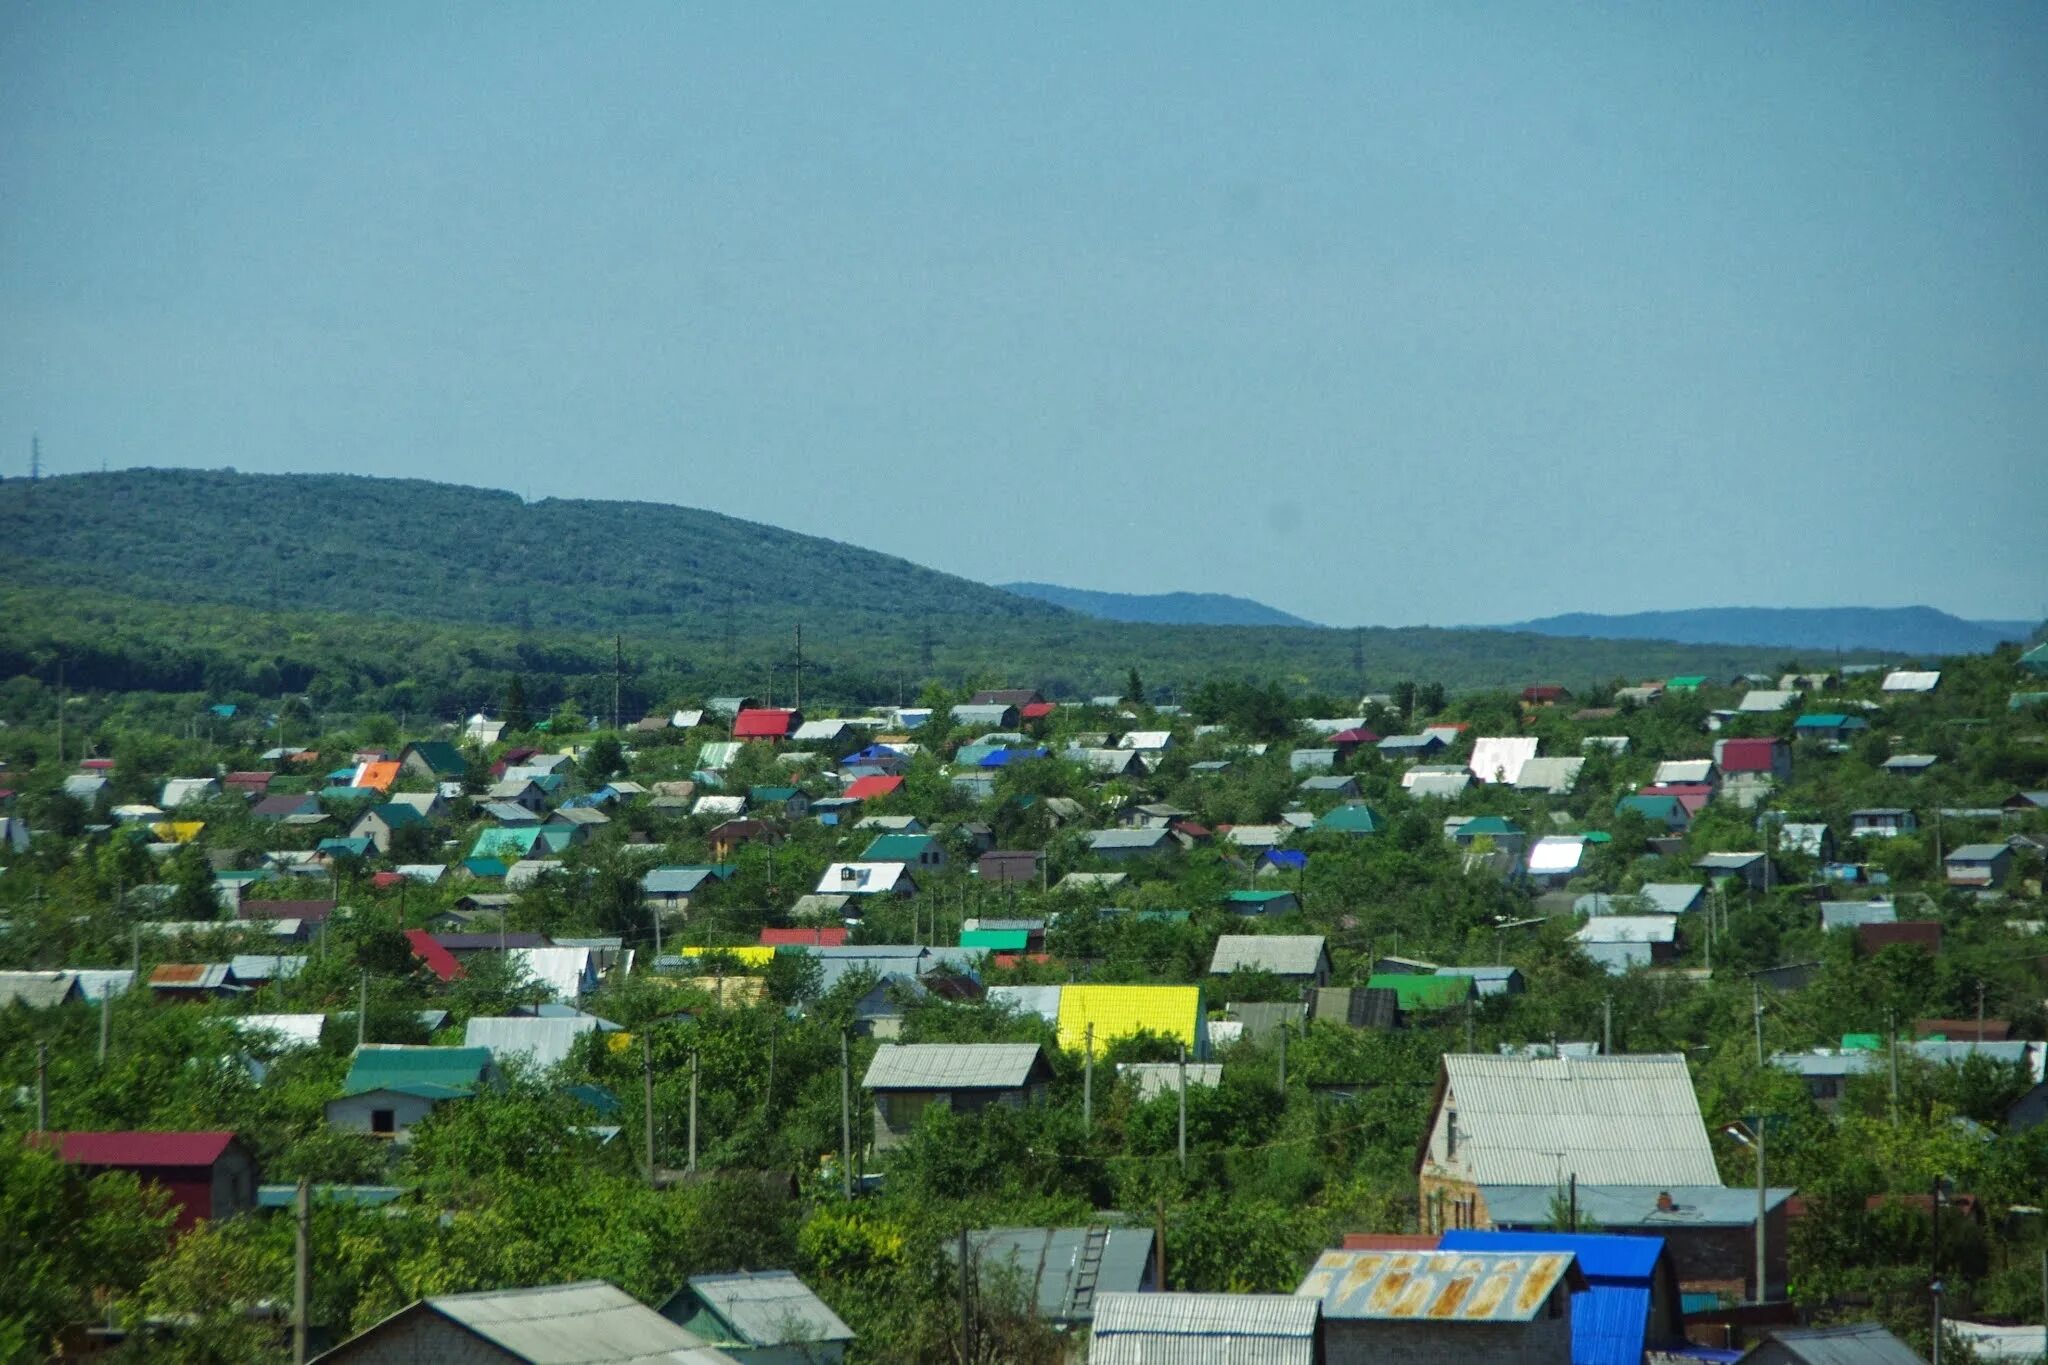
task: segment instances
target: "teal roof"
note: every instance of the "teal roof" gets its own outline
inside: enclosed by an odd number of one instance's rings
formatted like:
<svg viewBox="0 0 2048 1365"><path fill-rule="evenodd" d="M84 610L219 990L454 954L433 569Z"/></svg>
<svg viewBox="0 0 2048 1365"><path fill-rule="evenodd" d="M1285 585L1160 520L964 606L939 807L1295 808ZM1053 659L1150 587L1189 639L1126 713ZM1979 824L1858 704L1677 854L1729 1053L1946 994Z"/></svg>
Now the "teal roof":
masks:
<svg viewBox="0 0 2048 1365"><path fill-rule="evenodd" d="M932 836L923 834L886 834L876 837L862 854L860 861L873 862L916 862L937 844Z"/></svg>
<svg viewBox="0 0 2048 1365"><path fill-rule="evenodd" d="M473 877L493 879L502 878L507 874L508 868L504 862L496 857L482 856L471 856L463 860L463 866L466 872Z"/></svg>
<svg viewBox="0 0 2048 1365"><path fill-rule="evenodd" d="M1317 821L1316 829L1356 834L1378 833L1382 830L1383 824L1379 816L1368 806L1361 804L1345 804L1334 808Z"/></svg>
<svg viewBox="0 0 2048 1365"><path fill-rule="evenodd" d="M960 936L959 947L1007 952L1022 952L1027 948L1029 932L1022 929L976 929L965 930Z"/></svg>
<svg viewBox="0 0 2048 1365"><path fill-rule="evenodd" d="M1616 813L1635 811L1654 821L1670 823L1674 817L1683 815L1683 806L1676 797L1634 795L1623 798L1617 802Z"/></svg>
<svg viewBox="0 0 2048 1365"><path fill-rule="evenodd" d="M1496 815L1484 815L1473 818L1459 827L1458 833L1461 837L1496 836L1511 836L1523 834L1521 828L1505 817Z"/></svg>
<svg viewBox="0 0 2048 1365"><path fill-rule="evenodd" d="M435 775L450 778L459 778L466 772L467 764L461 752L451 742L437 741L418 741L408 746L407 755L418 755Z"/></svg>
<svg viewBox="0 0 2048 1365"><path fill-rule="evenodd" d="M491 1064L491 1050L485 1047L369 1047L357 1049L341 1093L346 1096L386 1090L432 1099L463 1097L473 1093Z"/></svg>
<svg viewBox="0 0 2048 1365"><path fill-rule="evenodd" d="M1237 904L1266 905L1283 898L1293 898L1294 892L1286 890L1236 890L1229 893L1226 898L1229 902Z"/></svg>
<svg viewBox="0 0 2048 1365"><path fill-rule="evenodd" d="M784 803L800 794L800 789L793 786L757 786L750 789L749 794L750 801L758 803Z"/></svg>
<svg viewBox="0 0 2048 1365"><path fill-rule="evenodd" d="M1794 723L1794 728L1821 729L1868 728L1868 721L1861 717L1855 717L1838 713L1815 713L1799 716Z"/></svg>
<svg viewBox="0 0 2048 1365"><path fill-rule="evenodd" d="M527 856L542 837L543 829L539 826L516 827L487 829L480 833L470 852L470 858L499 857L508 854L518 857Z"/></svg>
<svg viewBox="0 0 2048 1365"><path fill-rule="evenodd" d="M366 856L373 847L371 839L365 836L352 838L334 837L321 840L317 846L317 852L328 853L338 852L360 857Z"/></svg>
<svg viewBox="0 0 2048 1365"><path fill-rule="evenodd" d="M425 816L415 807L405 803L388 802L373 807L366 813L375 814L391 829L398 829L427 823Z"/></svg>

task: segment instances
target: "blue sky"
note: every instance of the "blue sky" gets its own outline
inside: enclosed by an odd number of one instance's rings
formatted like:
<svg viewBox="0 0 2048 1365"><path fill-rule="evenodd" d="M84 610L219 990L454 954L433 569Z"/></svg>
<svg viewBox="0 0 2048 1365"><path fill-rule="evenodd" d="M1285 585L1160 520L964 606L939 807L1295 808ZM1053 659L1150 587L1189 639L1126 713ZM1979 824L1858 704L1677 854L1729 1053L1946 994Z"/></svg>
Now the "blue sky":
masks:
<svg viewBox="0 0 2048 1365"><path fill-rule="evenodd" d="M1236 591L1331 624L1496 622L1571 610L1926 602L1973 617L2048 612L2048 9L2037 5L1093 6L994 14L955 7L600 5L11 4L0 8L0 473L24 473L32 432L54 472L149 464L414 475L550 495L672 500L832 536L989 581L1029 577L1118 591Z"/></svg>

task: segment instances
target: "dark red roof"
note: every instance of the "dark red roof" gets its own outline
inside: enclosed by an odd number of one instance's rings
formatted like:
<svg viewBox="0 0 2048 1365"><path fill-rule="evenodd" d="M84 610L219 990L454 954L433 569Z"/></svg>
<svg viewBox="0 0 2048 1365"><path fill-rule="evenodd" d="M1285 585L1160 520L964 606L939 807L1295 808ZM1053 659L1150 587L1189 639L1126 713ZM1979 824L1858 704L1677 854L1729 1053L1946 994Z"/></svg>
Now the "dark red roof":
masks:
<svg viewBox="0 0 2048 1365"><path fill-rule="evenodd" d="M1768 772L1772 770L1775 748L1781 741L1769 738L1751 738L1747 739L1729 739L1722 744L1719 765L1724 772Z"/></svg>
<svg viewBox="0 0 2048 1365"><path fill-rule="evenodd" d="M800 713L793 710L781 709L754 708L740 711L735 718L732 733L736 739L773 739L786 738L801 722Z"/></svg>
<svg viewBox="0 0 2048 1365"><path fill-rule="evenodd" d="M1171 828L1175 832L1196 840L1205 840L1212 837L1212 831L1205 827L1192 821L1180 820L1172 823Z"/></svg>
<svg viewBox="0 0 2048 1365"><path fill-rule="evenodd" d="M1336 746L1351 746L1380 743L1381 736L1365 727L1352 727L1336 733L1330 737L1330 742Z"/></svg>
<svg viewBox="0 0 2048 1365"><path fill-rule="evenodd" d="M211 1167L237 1139L235 1133L226 1131L111 1131L50 1133L45 1138L66 1164L118 1167Z"/></svg>
<svg viewBox="0 0 2048 1365"><path fill-rule="evenodd" d="M245 900L237 906L237 918L245 920L276 919L298 919L314 922L326 921L332 914L337 903L332 899L291 901L283 900Z"/></svg>
<svg viewBox="0 0 2048 1365"><path fill-rule="evenodd" d="M464 969L454 956L427 931L419 929L405 930L405 935L415 954L439 980L446 982L464 975Z"/></svg>
<svg viewBox="0 0 2048 1365"><path fill-rule="evenodd" d="M385 889L402 883L405 879L403 875L395 871L380 871L373 874L371 880L372 886L379 889Z"/></svg>
<svg viewBox="0 0 2048 1365"><path fill-rule="evenodd" d="M761 946L837 947L845 945L848 931L844 926L807 928L762 928L759 941Z"/></svg>
<svg viewBox="0 0 2048 1365"><path fill-rule="evenodd" d="M1976 1019L1948 1019L1933 1018L1916 1020L1914 1026L1915 1037L1924 1039L1940 1033L1951 1041L1978 1041L1982 1042L2005 1041L2011 1037L2011 1023L2005 1020L1987 1019L1980 1024Z"/></svg>
<svg viewBox="0 0 2048 1365"><path fill-rule="evenodd" d="M1534 685L1524 689L1522 696L1524 700L1535 702L1560 700L1570 695L1566 689L1558 685Z"/></svg>
<svg viewBox="0 0 2048 1365"><path fill-rule="evenodd" d="M263 789L273 780L273 774L266 771L240 771L227 774L222 780L225 785L230 786Z"/></svg>
<svg viewBox="0 0 2048 1365"><path fill-rule="evenodd" d="M1857 926L1858 944L1863 953L1874 954L1893 944L1907 944L1918 947L1930 954L1939 954L1941 945L1941 924L1937 921L1910 921L1886 924L1866 924Z"/></svg>
<svg viewBox="0 0 2048 1365"><path fill-rule="evenodd" d="M1642 788L1638 794L1642 796L1669 796L1679 801L1689 815L1697 815L1711 800L1715 790L1711 784L1697 783L1668 783L1664 784L1652 784Z"/></svg>
<svg viewBox="0 0 2048 1365"><path fill-rule="evenodd" d="M1053 961L1048 953L1039 952L1026 954L1012 953L998 953L990 955L994 967L1006 969L1014 968L1025 962L1036 964L1045 964Z"/></svg>
<svg viewBox="0 0 2048 1365"><path fill-rule="evenodd" d="M1020 718L1026 720L1042 719L1052 714L1056 709L1055 703L1040 701L1027 703L1020 708Z"/></svg>
<svg viewBox="0 0 2048 1365"><path fill-rule="evenodd" d="M863 800L876 799L888 796L902 787L904 780L901 776L872 775L859 778L846 788L845 796Z"/></svg>
<svg viewBox="0 0 2048 1365"><path fill-rule="evenodd" d="M87 771L103 773L115 769L115 760L108 758L88 758L80 761L80 768Z"/></svg>

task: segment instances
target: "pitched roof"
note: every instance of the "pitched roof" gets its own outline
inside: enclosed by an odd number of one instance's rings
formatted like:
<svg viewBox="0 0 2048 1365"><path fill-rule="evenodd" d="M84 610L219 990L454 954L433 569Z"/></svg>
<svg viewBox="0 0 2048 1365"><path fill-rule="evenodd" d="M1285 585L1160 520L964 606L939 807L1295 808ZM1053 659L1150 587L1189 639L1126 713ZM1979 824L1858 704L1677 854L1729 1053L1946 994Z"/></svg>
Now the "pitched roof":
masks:
<svg viewBox="0 0 2048 1365"><path fill-rule="evenodd" d="M1519 1252L1330 1250L1324 1251L1296 1291L1297 1296L1320 1302L1325 1319L1342 1320L1457 1322L1528 1322L1544 1314L1551 1292L1563 1281L1578 1289L1585 1284L1570 1252Z"/></svg>
<svg viewBox="0 0 2048 1365"><path fill-rule="evenodd" d="M780 709L750 708L739 711L734 719L732 733L736 739L785 738L801 723L801 714L793 710Z"/></svg>
<svg viewBox="0 0 2048 1365"><path fill-rule="evenodd" d="M1060 1048L1080 1053L1087 1044L1088 1026L1092 1024L1094 1049L1100 1052L1113 1040L1146 1030L1185 1043L1192 1058L1202 1051L1202 993L1200 987L1165 985L1097 985L1073 984L1061 990L1057 1023Z"/></svg>
<svg viewBox="0 0 2048 1365"><path fill-rule="evenodd" d="M452 980L464 975L464 969L452 953L430 933L423 929L405 930L405 935L415 954L435 977L444 982Z"/></svg>
<svg viewBox="0 0 2048 1365"><path fill-rule="evenodd" d="M1089 1365L1152 1365L1169 1359L1188 1365L1310 1365L1319 1358L1316 1346L1320 1305L1314 1300L1288 1295L1215 1293L1144 1293L1116 1292L1097 1295L1088 1353Z"/></svg>
<svg viewBox="0 0 2048 1365"><path fill-rule="evenodd" d="M1324 937L1320 935L1243 935L1228 934L1218 937L1209 969L1211 974L1224 974L1241 969L1261 970L1279 975L1311 976L1327 963Z"/></svg>
<svg viewBox="0 0 2048 1365"><path fill-rule="evenodd" d="M372 1337L403 1318L425 1313L444 1318L499 1348L512 1359L532 1365L713 1365L733 1358L603 1280L561 1285L438 1296L415 1303L353 1340ZM347 1343L321 1360L353 1355Z"/></svg>
<svg viewBox="0 0 2048 1365"><path fill-rule="evenodd" d="M686 1290L715 1317L734 1343L749 1347L852 1341L856 1334L806 1285L789 1270L773 1270L690 1276Z"/></svg>
<svg viewBox="0 0 2048 1365"><path fill-rule="evenodd" d="M1470 977L1398 972L1373 974L1368 978L1367 989L1392 991L1396 995L1399 1008L1403 1010L1438 1009L1462 1004L1475 995L1474 982Z"/></svg>
<svg viewBox="0 0 2048 1365"><path fill-rule="evenodd" d="M887 1044L878 1049L862 1081L865 1089L949 1090L964 1089L1015 1089L1024 1087L1036 1073L1047 1069L1037 1044L933 1044Z"/></svg>
<svg viewBox="0 0 2048 1365"><path fill-rule="evenodd" d="M488 1047L437 1047L365 1043L356 1049L341 1093L346 1097L385 1089L427 1098L450 1098L472 1093L493 1061Z"/></svg>
<svg viewBox="0 0 2048 1365"><path fill-rule="evenodd" d="M1721 1182L1687 1067L1682 1056L1661 1054L1582 1058L1520 1058L1452 1053L1443 1056L1443 1077L1454 1097L1461 1136L1460 1153L1480 1183L1553 1185L1574 1173L1582 1183L1714 1185Z"/></svg>
<svg viewBox="0 0 2048 1365"><path fill-rule="evenodd" d="M886 797L901 788L904 783L903 777L890 775L869 775L857 779L846 788L845 796L865 800Z"/></svg>
<svg viewBox="0 0 2048 1365"><path fill-rule="evenodd" d="M93 1131L49 1133L45 1138L63 1162L73 1165L135 1167L151 1166L211 1167L237 1139L231 1131Z"/></svg>

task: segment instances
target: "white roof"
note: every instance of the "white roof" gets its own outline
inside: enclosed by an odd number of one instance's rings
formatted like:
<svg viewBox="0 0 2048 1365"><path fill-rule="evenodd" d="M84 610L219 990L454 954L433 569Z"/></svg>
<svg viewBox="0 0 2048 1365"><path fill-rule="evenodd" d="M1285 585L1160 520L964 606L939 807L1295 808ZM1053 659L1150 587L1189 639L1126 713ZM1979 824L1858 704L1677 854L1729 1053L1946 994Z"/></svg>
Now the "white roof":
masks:
<svg viewBox="0 0 2048 1365"><path fill-rule="evenodd" d="M966 1044L919 1044L885 1045L877 1049L863 1080L865 1089L947 1090L960 1089L1016 1089L1025 1086L1042 1057L1038 1045L998 1043Z"/></svg>
<svg viewBox="0 0 2048 1365"><path fill-rule="evenodd" d="M1151 751L1162 750L1171 746L1172 740L1171 731L1129 731L1120 738L1118 747L1128 750Z"/></svg>
<svg viewBox="0 0 2048 1365"><path fill-rule="evenodd" d="M463 1046L489 1048L495 1060L502 1062L515 1055L523 1055L533 1064L542 1068L552 1067L567 1060L578 1037L599 1027L599 1020L590 1014L563 1017L472 1017L467 1024Z"/></svg>
<svg viewBox="0 0 2048 1365"><path fill-rule="evenodd" d="M1285 841L1294 831L1293 826L1264 824L1242 824L1233 826L1224 834L1227 841L1238 846L1259 849L1274 847Z"/></svg>
<svg viewBox="0 0 2048 1365"><path fill-rule="evenodd" d="M691 810L692 816L706 816L735 817L743 815L746 811L747 799L744 795L707 795L698 797Z"/></svg>
<svg viewBox="0 0 2048 1365"><path fill-rule="evenodd" d="M1934 691L1942 677L1940 671L1895 670L1887 674L1880 687L1883 692L1906 692L1913 693Z"/></svg>
<svg viewBox="0 0 2048 1365"><path fill-rule="evenodd" d="M1129 1077L1136 1082L1139 1100L1148 1100L1164 1094L1177 1094L1180 1087L1180 1064L1176 1062L1153 1062L1149 1063L1118 1063L1117 1070L1118 1077ZM1191 1063L1186 1064L1186 1078L1189 1086L1218 1087L1221 1082L1222 1065L1218 1063Z"/></svg>
<svg viewBox="0 0 2048 1365"><path fill-rule="evenodd" d="M1003 1007L1020 1015L1027 1014L1037 1015L1048 1022L1057 1023L1062 987L1058 985L1025 985L1021 986L994 986L987 989L986 998L989 1003Z"/></svg>
<svg viewBox="0 0 2048 1365"><path fill-rule="evenodd" d="M511 965L536 981L547 986L563 1001L573 1002L594 980L590 949L577 947L535 947L509 950L507 956Z"/></svg>
<svg viewBox="0 0 2048 1365"><path fill-rule="evenodd" d="M1695 784L1711 782L1715 766L1713 758L1668 760L1658 764L1653 777L1653 784Z"/></svg>
<svg viewBox="0 0 2048 1365"><path fill-rule="evenodd" d="M850 728L847 721L835 719L806 720L797 727L789 738L794 742L834 741Z"/></svg>
<svg viewBox="0 0 2048 1365"><path fill-rule="evenodd" d="M1579 1058L1515 1058L1453 1053L1442 1058L1460 1131L1459 1151L1480 1184L1559 1184L1574 1173L1582 1184L1689 1185L1722 1184L1684 1058L1675 1054Z"/></svg>
<svg viewBox="0 0 2048 1365"><path fill-rule="evenodd" d="M1528 790L1538 790L1555 795L1569 794L1575 787L1585 762L1584 757L1569 757L1530 758L1524 762L1515 781L1516 787Z"/></svg>
<svg viewBox="0 0 2048 1365"><path fill-rule="evenodd" d="M1797 702L1802 694L1796 691L1772 689L1755 689L1746 693L1738 704L1737 711L1748 713L1764 713L1780 711Z"/></svg>
<svg viewBox="0 0 2048 1365"><path fill-rule="evenodd" d="M1312 976L1325 961L1325 940L1323 935L1250 935L1224 934L1217 939L1209 970L1211 974L1226 974L1239 969L1260 970L1283 976Z"/></svg>
<svg viewBox="0 0 2048 1365"><path fill-rule="evenodd" d="M1523 765L1536 755L1539 742L1536 737L1483 737L1475 740L1473 752L1467 766L1475 779L1483 783L1497 782L1512 785L1518 781Z"/></svg>
<svg viewBox="0 0 2048 1365"><path fill-rule="evenodd" d="M1587 736L1582 741L1582 749L1588 750L1597 747L1604 748L1615 754L1626 754L1632 744L1629 736Z"/></svg>
<svg viewBox="0 0 2048 1365"><path fill-rule="evenodd" d="M1655 914L1651 915L1619 915L1590 917L1573 937L1581 943L1669 943L1675 941L1675 919L1669 915Z"/></svg>
<svg viewBox="0 0 2048 1365"><path fill-rule="evenodd" d="M1403 774L1402 786L1417 798L1454 799L1462 795L1472 782L1471 773L1461 770L1453 773L1429 772L1411 768Z"/></svg>
<svg viewBox="0 0 2048 1365"><path fill-rule="evenodd" d="M286 1047L311 1047L319 1044L326 1017L320 1013L288 1013L284 1014L255 1014L237 1017L231 1021L236 1030L241 1034L266 1033L275 1034Z"/></svg>
<svg viewBox="0 0 2048 1365"><path fill-rule="evenodd" d="M1527 861L1528 871L1532 874L1559 874L1572 872L1577 869L1582 859L1585 847L1584 836L1564 835L1560 836L1546 836L1540 839L1529 849Z"/></svg>
<svg viewBox="0 0 2048 1365"><path fill-rule="evenodd" d="M908 866L900 862L835 862L828 866L815 889L816 894L878 894L891 892L907 877Z"/></svg>

